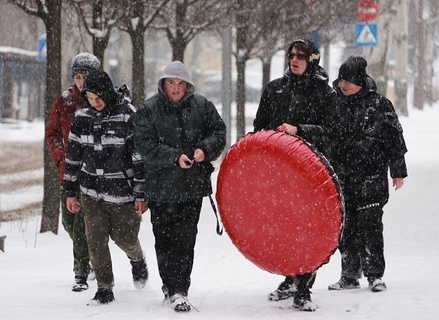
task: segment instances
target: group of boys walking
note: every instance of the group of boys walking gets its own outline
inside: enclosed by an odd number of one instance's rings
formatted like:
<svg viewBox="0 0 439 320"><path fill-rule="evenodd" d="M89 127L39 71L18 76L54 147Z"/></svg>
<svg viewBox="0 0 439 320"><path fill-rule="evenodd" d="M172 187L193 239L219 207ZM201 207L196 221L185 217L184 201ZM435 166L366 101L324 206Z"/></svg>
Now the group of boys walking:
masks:
<svg viewBox="0 0 439 320"><path fill-rule="evenodd" d="M125 252L132 267L133 282L136 288L144 288L148 278L148 269L138 235L143 213L150 209L158 267L164 296L176 311L191 311L191 305L188 300L197 231L203 197L212 194L211 175L214 169L211 163L221 155L226 143L226 126L212 102L195 91L195 86L184 63L174 61L165 67L158 81L158 92L137 109L132 106L126 87L115 88L108 74L102 71L99 60L91 53L81 53L73 58L71 70L74 83L55 101L46 126L46 138L52 158L60 173L62 223L73 243L75 281L72 291L88 290L87 280L94 274L97 281L97 292L89 304L107 304L114 300L114 278L110 251L108 245L110 238ZM361 57L349 57L342 65L332 88L328 84L327 72L319 66L320 52L311 41L298 39L292 42L287 51L288 67L283 76L268 83L263 91L254 123L254 130L276 130L300 136L330 160L340 180L345 203L344 231L339 246L342 257L342 273L339 281L329 286L329 291L359 288L362 275L367 277L370 289L375 292L385 290L382 215L389 196L388 175L389 168L395 190L401 188L407 173L404 156L407 151L398 118L390 101L376 92L375 82L366 73L367 62ZM315 311L317 307L312 301L310 289L316 279L316 271L299 275L289 275L268 298L275 301L293 297L293 306L303 311Z"/></svg>

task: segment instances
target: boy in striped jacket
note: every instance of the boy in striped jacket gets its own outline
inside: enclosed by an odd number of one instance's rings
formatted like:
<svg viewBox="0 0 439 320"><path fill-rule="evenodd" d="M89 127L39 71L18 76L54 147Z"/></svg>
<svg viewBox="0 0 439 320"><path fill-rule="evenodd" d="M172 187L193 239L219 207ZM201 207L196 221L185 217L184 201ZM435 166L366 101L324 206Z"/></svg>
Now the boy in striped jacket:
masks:
<svg viewBox="0 0 439 320"><path fill-rule="evenodd" d="M138 237L142 215L148 208L144 198L144 172L142 159L134 148L133 137L133 119L135 109L121 92L116 91L108 74L102 71L92 71L87 75L81 94L85 101L85 105L76 111L69 136L64 177L64 186L67 194L66 209L75 214L81 207L83 211L90 257L96 275L98 291L90 304L106 304L114 300L113 290L114 278L108 242L110 237L126 254L131 261L134 285L138 288L144 287L148 276L148 272L143 253ZM80 197L76 197L78 190Z"/></svg>

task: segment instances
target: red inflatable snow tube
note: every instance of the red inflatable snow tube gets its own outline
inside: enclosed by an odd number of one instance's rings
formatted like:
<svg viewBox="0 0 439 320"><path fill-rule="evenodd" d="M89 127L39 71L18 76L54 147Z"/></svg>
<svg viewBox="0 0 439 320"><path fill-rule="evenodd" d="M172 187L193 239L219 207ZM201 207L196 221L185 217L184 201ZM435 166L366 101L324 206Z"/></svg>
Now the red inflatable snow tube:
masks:
<svg viewBox="0 0 439 320"><path fill-rule="evenodd" d="M337 247L342 227L343 205L338 183L331 167L325 159L300 138L279 132L271 131L262 131L248 134L233 145L221 165L218 176L216 197L221 218L225 229L234 244L245 257L262 269L275 274L286 275L296 275L314 271L327 262Z"/></svg>

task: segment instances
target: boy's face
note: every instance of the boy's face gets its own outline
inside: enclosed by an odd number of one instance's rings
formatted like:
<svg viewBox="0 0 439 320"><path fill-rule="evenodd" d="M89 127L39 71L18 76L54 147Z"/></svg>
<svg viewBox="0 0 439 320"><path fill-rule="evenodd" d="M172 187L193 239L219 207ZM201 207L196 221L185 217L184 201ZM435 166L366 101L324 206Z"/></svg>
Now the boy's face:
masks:
<svg viewBox="0 0 439 320"><path fill-rule="evenodd" d="M104 101L97 95L92 92L88 91L86 91L86 96L88 101L96 110L101 111L105 108L106 105Z"/></svg>
<svg viewBox="0 0 439 320"><path fill-rule="evenodd" d="M349 96L358 93L362 88L362 87L355 84L346 80L340 79L339 78L338 85L342 92L345 96Z"/></svg>
<svg viewBox="0 0 439 320"><path fill-rule="evenodd" d="M307 55L303 52L299 51L294 47L293 47L290 53L289 63L290 67L291 70L294 75L300 76L304 74L306 70L308 62L307 59Z"/></svg>
<svg viewBox="0 0 439 320"><path fill-rule="evenodd" d="M179 79L173 78L166 78L164 81L164 91L166 95L171 101L173 103L179 103L183 98L186 92L186 88L187 88L186 82Z"/></svg>
<svg viewBox="0 0 439 320"><path fill-rule="evenodd" d="M73 79L75 83L80 92L82 90L84 82L86 78L86 73L78 73L74 75L73 74Z"/></svg>

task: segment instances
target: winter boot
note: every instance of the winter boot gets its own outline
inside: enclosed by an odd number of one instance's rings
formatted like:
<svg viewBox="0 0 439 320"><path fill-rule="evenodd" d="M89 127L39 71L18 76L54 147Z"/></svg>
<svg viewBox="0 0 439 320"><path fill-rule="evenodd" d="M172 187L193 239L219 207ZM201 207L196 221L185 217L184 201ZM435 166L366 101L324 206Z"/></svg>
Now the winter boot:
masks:
<svg viewBox="0 0 439 320"><path fill-rule="evenodd" d="M294 278L290 276L287 276L283 282L279 284L278 288L274 291L268 294L268 300L271 301L275 301L284 300L294 296L297 290L297 289L294 282Z"/></svg>
<svg viewBox="0 0 439 320"><path fill-rule="evenodd" d="M312 312L316 310L316 305L312 302L310 292L308 288L303 288L305 289L298 290L294 298L293 303L293 307L294 307L302 311Z"/></svg>
<svg viewBox="0 0 439 320"><path fill-rule="evenodd" d="M170 299L171 305L177 313L178 312L187 312L191 310L191 306L186 296L184 296L180 294L174 294Z"/></svg>
<svg viewBox="0 0 439 320"><path fill-rule="evenodd" d="M370 290L373 292L378 292L385 291L387 288L385 283L381 278L369 277L368 276L368 281Z"/></svg>
<svg viewBox="0 0 439 320"><path fill-rule="evenodd" d="M347 276L342 276L339 281L335 283L328 286L328 290L340 290L359 289L361 287L358 279L346 277Z"/></svg>
<svg viewBox="0 0 439 320"><path fill-rule="evenodd" d="M94 297L90 303L88 305L108 304L114 300L114 296L112 291L108 289L104 288L98 288L98 289Z"/></svg>
<svg viewBox="0 0 439 320"><path fill-rule="evenodd" d="M75 283L72 288L72 291L75 292L80 292L88 289L87 279L85 277L76 275L78 276L75 276Z"/></svg>
<svg viewBox="0 0 439 320"><path fill-rule="evenodd" d="M143 257L142 259L141 259L137 261L131 260L130 262L132 266L132 270L133 280L134 285L137 289L141 289L146 286L146 282L148 278L148 271L146 263Z"/></svg>
<svg viewBox="0 0 439 320"><path fill-rule="evenodd" d="M297 291L294 297L293 303L293 307L294 307L302 311L312 312L316 310L317 306L312 302L311 297L310 289L314 283L316 277L316 273L315 272L294 276L295 280Z"/></svg>

